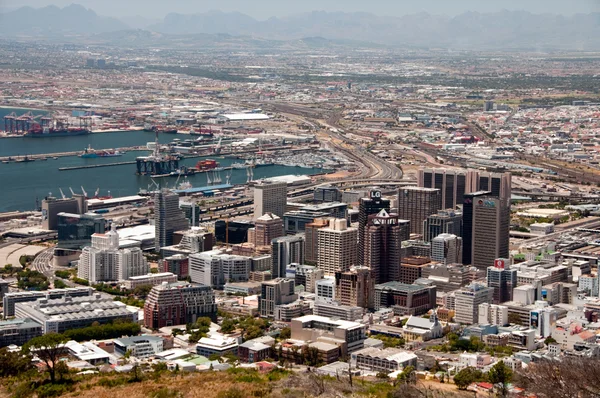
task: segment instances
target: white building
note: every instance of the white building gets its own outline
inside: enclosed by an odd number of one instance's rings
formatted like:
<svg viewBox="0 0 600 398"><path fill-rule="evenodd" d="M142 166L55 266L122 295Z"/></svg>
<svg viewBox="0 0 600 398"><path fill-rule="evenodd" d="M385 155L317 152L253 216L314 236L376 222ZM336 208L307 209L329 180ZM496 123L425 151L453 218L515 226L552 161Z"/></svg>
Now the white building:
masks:
<svg viewBox="0 0 600 398"><path fill-rule="evenodd" d="M149 285L155 286L161 284L165 282L168 283L177 282L178 278L175 274L168 272L159 273L135 276L131 277L123 283L126 289L132 290L140 286Z"/></svg>
<svg viewBox="0 0 600 398"><path fill-rule="evenodd" d="M530 225L530 231L532 234L539 235L546 235L550 234L554 232L554 223L534 223Z"/></svg>
<svg viewBox="0 0 600 398"><path fill-rule="evenodd" d="M344 272L349 271L352 266L356 265L357 255L358 229L347 227L347 219L329 219L329 227L317 229L317 267L323 270L326 275L335 275L336 271L340 270Z"/></svg>
<svg viewBox="0 0 600 398"><path fill-rule="evenodd" d="M479 304L479 324L487 324L494 325L503 326L508 324L508 307L505 306L486 303Z"/></svg>
<svg viewBox="0 0 600 398"><path fill-rule="evenodd" d="M112 230L105 234L92 234L92 245L83 249L80 258L78 268L78 277L87 280L91 283L95 283L109 281L123 281L131 277L148 274L150 270L146 260L140 248L136 247L123 249L119 249L119 236L116 231Z"/></svg>
<svg viewBox="0 0 600 398"><path fill-rule="evenodd" d="M371 347L367 348L364 348L351 354L351 357L357 368L362 369L366 369L377 372L391 373L395 371L400 370L408 366L416 367L417 363L417 358L416 354L397 348L388 348L382 349Z"/></svg>
<svg viewBox="0 0 600 398"><path fill-rule="evenodd" d="M335 279L330 277L318 280L317 280L315 284L316 302L323 303L332 303L335 299Z"/></svg>
<svg viewBox="0 0 600 398"><path fill-rule="evenodd" d="M225 254L219 250L214 250L205 252L192 254L189 259L189 272L192 282L199 283L216 288L222 288L226 283L243 282L247 282L250 274L252 259L249 257Z"/></svg>
<svg viewBox="0 0 600 398"><path fill-rule="evenodd" d="M589 296L594 297L599 297L599 280L598 275L580 275L578 281L578 286L579 290L585 291Z"/></svg>
<svg viewBox="0 0 600 398"><path fill-rule="evenodd" d="M431 246L431 259L444 264L454 264L462 262L462 238L456 236L456 235L443 233L432 239Z"/></svg>
<svg viewBox="0 0 600 398"><path fill-rule="evenodd" d="M464 324L473 324L478 322L479 318L479 305L483 303L492 303L494 289L475 283L456 291L455 294L455 321Z"/></svg>
<svg viewBox="0 0 600 398"><path fill-rule="evenodd" d="M282 218L286 210L287 198L287 182L274 182L263 180L254 186L254 218L258 218L267 213L272 213Z"/></svg>
<svg viewBox="0 0 600 398"><path fill-rule="evenodd" d="M492 357L488 354L464 353L459 355L459 366L458 364L459 369L463 369L467 367L478 369L482 369L488 365L492 363Z"/></svg>

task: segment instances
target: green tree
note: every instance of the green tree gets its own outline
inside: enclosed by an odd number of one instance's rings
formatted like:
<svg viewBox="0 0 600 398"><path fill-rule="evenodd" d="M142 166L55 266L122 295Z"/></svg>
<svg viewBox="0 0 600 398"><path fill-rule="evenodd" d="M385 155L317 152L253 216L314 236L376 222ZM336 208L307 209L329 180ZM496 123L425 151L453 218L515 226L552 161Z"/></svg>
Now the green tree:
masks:
<svg viewBox="0 0 600 398"><path fill-rule="evenodd" d="M468 386L474 382L483 380L484 377L482 372L474 368L470 367L466 367L458 372L454 377L454 382L457 387L461 390L465 390Z"/></svg>
<svg viewBox="0 0 600 398"><path fill-rule="evenodd" d="M152 289L154 287L151 285L143 285L136 287L132 292L133 295L137 297L145 299L148 295Z"/></svg>
<svg viewBox="0 0 600 398"><path fill-rule="evenodd" d="M283 327L285 328L281 329L279 336L282 339L287 339L291 338L291 329L288 327Z"/></svg>
<svg viewBox="0 0 600 398"><path fill-rule="evenodd" d="M63 289L68 287L68 286L64 281L60 279L56 279L54 282L54 288L59 289Z"/></svg>
<svg viewBox="0 0 600 398"><path fill-rule="evenodd" d="M545 344L548 345L558 342L555 339L550 336L548 336L544 341Z"/></svg>
<svg viewBox="0 0 600 398"><path fill-rule="evenodd" d="M0 348L0 378L16 376L27 371L32 368L31 359L31 355L18 352L12 352L5 348Z"/></svg>
<svg viewBox="0 0 600 398"><path fill-rule="evenodd" d="M409 365L410 366L406 366L400 374L398 374L397 379L396 378L397 383L406 384L415 384L416 382L416 376L415 369L414 367Z"/></svg>
<svg viewBox="0 0 600 398"><path fill-rule="evenodd" d="M57 363L64 354L65 350L63 345L68 341L68 338L64 335L52 332L29 340L24 346L23 349L25 353L34 352L41 361L46 365L46 369L50 375L51 383L56 383L56 377Z"/></svg>
<svg viewBox="0 0 600 398"><path fill-rule="evenodd" d="M500 385L501 389L500 393L502 397L507 396L508 390L507 386L512 379L513 374L511 369L505 365L504 361L500 361L492 367L488 373L488 378L491 383Z"/></svg>

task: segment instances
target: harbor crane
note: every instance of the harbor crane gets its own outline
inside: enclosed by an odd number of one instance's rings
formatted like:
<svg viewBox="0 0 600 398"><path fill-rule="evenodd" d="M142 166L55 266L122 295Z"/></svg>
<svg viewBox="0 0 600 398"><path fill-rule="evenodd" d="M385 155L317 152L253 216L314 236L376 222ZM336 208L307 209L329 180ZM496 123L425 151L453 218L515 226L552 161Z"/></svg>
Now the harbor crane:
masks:
<svg viewBox="0 0 600 398"><path fill-rule="evenodd" d="M87 193L83 187L82 185L81 188L81 189L84 196L85 197L87 198L88 194Z"/></svg>
<svg viewBox="0 0 600 398"><path fill-rule="evenodd" d="M75 196L75 194L72 188L70 186L69 188L72 195L73 196Z"/></svg>
<svg viewBox="0 0 600 398"><path fill-rule="evenodd" d="M59 188L59 189L62 199L66 199L66 197L61 188Z"/></svg>

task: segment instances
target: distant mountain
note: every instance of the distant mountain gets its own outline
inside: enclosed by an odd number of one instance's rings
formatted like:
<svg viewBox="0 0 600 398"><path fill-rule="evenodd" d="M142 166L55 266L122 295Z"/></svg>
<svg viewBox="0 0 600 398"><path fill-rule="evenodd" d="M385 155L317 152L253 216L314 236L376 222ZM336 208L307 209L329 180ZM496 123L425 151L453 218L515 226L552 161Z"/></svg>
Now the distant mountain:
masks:
<svg viewBox="0 0 600 398"><path fill-rule="evenodd" d="M119 20L132 29L146 29L150 26L155 25L161 23L161 19L153 19L142 17L144 16L136 15L134 16L130 16L120 17Z"/></svg>
<svg viewBox="0 0 600 398"><path fill-rule="evenodd" d="M24 7L4 13L0 15L0 33L9 36L36 36L45 35L57 36L77 34L89 34L126 29L127 25L115 18L98 16L95 12L80 5L73 4L62 8L52 6L36 9L29 7Z"/></svg>
<svg viewBox="0 0 600 398"><path fill-rule="evenodd" d="M363 12L357 13L316 11L260 21L242 13L214 11L196 14L184 14L170 13L161 21L157 22L140 17L129 17L118 19L98 16L95 12L78 5L72 5L62 9L53 6L37 9L26 7L0 14L0 34L7 36L48 36L91 35L131 29L143 29L160 33L150 35L146 33L127 34L128 39L137 42L168 41L189 46L184 40L175 40L174 36L203 35L229 35L210 37L209 42L216 40L238 42L234 38L240 36L260 42L306 40L302 45L320 46L318 38L353 45L357 42L408 48L446 48L460 50L600 50L600 13L567 16L548 14L533 14L521 11L504 11L492 13L467 12L454 17L442 16L421 13L399 17L381 16Z"/></svg>

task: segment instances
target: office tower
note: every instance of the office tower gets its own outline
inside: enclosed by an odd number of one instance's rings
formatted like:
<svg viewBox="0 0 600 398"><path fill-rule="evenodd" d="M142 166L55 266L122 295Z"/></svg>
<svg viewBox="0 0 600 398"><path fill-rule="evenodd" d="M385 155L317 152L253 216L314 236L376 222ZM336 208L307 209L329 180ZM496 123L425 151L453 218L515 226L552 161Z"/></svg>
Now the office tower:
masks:
<svg viewBox="0 0 600 398"><path fill-rule="evenodd" d="M305 237L303 234L287 236L276 238L272 240L272 278L285 277L287 265L288 266L293 263L302 264L304 263L305 244Z"/></svg>
<svg viewBox="0 0 600 398"><path fill-rule="evenodd" d="M89 245L93 234L104 234L106 226L106 221L101 215L93 213L80 214L66 213L57 213L57 228L58 242L57 247L63 249L73 249L77 250Z"/></svg>
<svg viewBox="0 0 600 398"><path fill-rule="evenodd" d="M195 283L200 283L215 288L222 289L226 283L243 282L248 281L251 269L251 257L226 254L219 250L213 250L205 252L192 254L189 258L189 273L191 281Z"/></svg>
<svg viewBox="0 0 600 398"><path fill-rule="evenodd" d="M270 246L273 239L284 236L282 219L273 213L267 213L256 219L254 229L249 230L249 241L253 234L255 240L251 242L257 247L262 246Z"/></svg>
<svg viewBox="0 0 600 398"><path fill-rule="evenodd" d="M465 193L476 191L477 183L476 172L470 171L439 169L419 169L417 179L417 187L440 189L442 197L442 208L447 209L455 209L457 205L462 204L462 199Z"/></svg>
<svg viewBox="0 0 600 398"><path fill-rule="evenodd" d="M462 240L461 238L451 234L440 234L432 240L431 253L431 259L446 265L449 264L460 263L462 259Z"/></svg>
<svg viewBox="0 0 600 398"><path fill-rule="evenodd" d="M329 227L318 229L318 245L317 266L324 271L325 275L335 275L335 271L345 271L349 270L351 266L356 265L358 229L348 227L345 219L329 219Z"/></svg>
<svg viewBox="0 0 600 398"><path fill-rule="evenodd" d="M510 172L504 173L479 173L479 181L478 190L483 191L489 191L492 197L500 199L504 202L504 206L510 206L511 192L511 184L512 180Z"/></svg>
<svg viewBox="0 0 600 398"><path fill-rule="evenodd" d="M250 220L238 219L231 219L229 220L217 220L215 223L215 237L218 242L232 244L238 244L248 242L248 230L255 227L254 223Z"/></svg>
<svg viewBox="0 0 600 398"><path fill-rule="evenodd" d="M485 269L494 264L494 260L498 258L508 258L509 254L509 238L510 216L510 209L503 200L490 197L480 197L475 201L473 211L473 230L472 253L472 265L481 269Z"/></svg>
<svg viewBox="0 0 600 398"><path fill-rule="evenodd" d="M398 280L399 282L407 284L413 284L415 281L423 276L423 269L431 266L431 260L429 257L417 256L410 256L401 258L400 276Z"/></svg>
<svg viewBox="0 0 600 398"><path fill-rule="evenodd" d="M397 214L388 214L384 208L379 213L368 217L368 222L364 231L364 265L370 269L376 284L383 283L390 281L398 281L400 277L400 269L402 245L402 241L408 240L410 233L410 226L408 220L400 220Z"/></svg>
<svg viewBox="0 0 600 398"><path fill-rule="evenodd" d="M504 306L486 303L484 303L479 305L478 313L478 323L481 325L488 325L504 326L508 324L508 307Z"/></svg>
<svg viewBox="0 0 600 398"><path fill-rule="evenodd" d="M510 260L506 259L496 259L493 266L487 267L487 286L494 289L493 302L495 304L500 304L508 301L512 301L513 297L513 290L517 285L517 269L510 269Z"/></svg>
<svg viewBox="0 0 600 398"><path fill-rule="evenodd" d="M433 214L427 217L424 226L424 235L423 240L430 243L432 239L441 234L452 234L462 238L462 223L463 221L462 212L451 210L440 210L437 214Z"/></svg>
<svg viewBox="0 0 600 398"><path fill-rule="evenodd" d="M283 182L273 182L262 180L254 186L254 218L258 218L262 216L266 213L272 213L282 218L286 210L287 198L287 183Z"/></svg>
<svg viewBox="0 0 600 398"><path fill-rule="evenodd" d="M189 223L184 214L179 207L179 196L175 193L164 189L155 195L154 199L155 235L155 251L159 251L163 247L173 245L173 233L189 229Z"/></svg>
<svg viewBox="0 0 600 398"><path fill-rule="evenodd" d="M412 284L405 284L398 282L387 282L387 283L375 285L374 309L379 310L385 308L392 308L394 315L404 316L405 315L420 315L426 313L436 305L436 290L434 286L424 286Z"/></svg>
<svg viewBox="0 0 600 398"><path fill-rule="evenodd" d="M140 248L138 247L123 249L119 249L119 236L116 231L112 230L105 234L96 234L92 235L92 244L83 249L79 260L78 271L78 277L87 280L92 284L102 282L109 282L123 281L131 277L149 274L150 269L144 256Z"/></svg>
<svg viewBox="0 0 600 398"><path fill-rule="evenodd" d="M336 202L331 202L329 203L323 203L315 205L306 205L297 210L289 211L284 214L283 220L285 233L288 235L292 235L298 233L305 232L306 224L312 223L315 218L348 218L348 206L346 203Z"/></svg>
<svg viewBox="0 0 600 398"><path fill-rule="evenodd" d="M488 100L484 102L483 109L484 112L490 112L494 110L494 101L490 100Z"/></svg>
<svg viewBox="0 0 600 398"><path fill-rule="evenodd" d="M359 212L358 219L359 217L358 236L358 256L357 260L359 265L364 265L365 261L364 245L365 235L365 230L368 224L369 216L377 214L384 209L388 211L390 210L390 201L386 199L383 199L380 191L371 191L368 198L363 198L359 199Z"/></svg>
<svg viewBox="0 0 600 398"><path fill-rule="evenodd" d="M403 219L410 221L411 233L423 235L423 230L424 222L430 215L435 214L441 209L441 190L432 188L404 187L399 190L398 203L398 215Z"/></svg>
<svg viewBox="0 0 600 398"><path fill-rule="evenodd" d="M313 202L317 203L332 202L340 202L342 198L342 195L338 187L330 186L321 186L316 188L315 189L313 195Z"/></svg>
<svg viewBox="0 0 600 398"><path fill-rule="evenodd" d="M335 290L335 278L330 276L329 277L325 277L316 281L315 286L315 291L316 295L315 302L318 303L332 303L336 300Z"/></svg>
<svg viewBox="0 0 600 398"><path fill-rule="evenodd" d="M295 284L293 279L282 278L278 278L273 280L262 282L261 289L261 296L259 302L259 312L261 317L274 317L276 308L278 306L291 303L297 300L298 296L295 292Z"/></svg>
<svg viewBox="0 0 600 398"><path fill-rule="evenodd" d="M192 324L199 318L204 317L208 317L216 322L217 306L212 288L208 286L197 284L193 284L186 282L177 282L175 283L157 285L153 287L148 296L144 305L144 323L147 328L157 330L163 327L168 326Z"/></svg>
<svg viewBox="0 0 600 398"><path fill-rule="evenodd" d="M318 229L329 227L329 221L326 219L317 218L311 223L305 225L305 254L304 259L307 264L317 264L318 248Z"/></svg>
<svg viewBox="0 0 600 398"><path fill-rule="evenodd" d="M464 195L463 208L463 231L462 235L463 241L463 258L462 263L466 265L472 265L473 232L474 204L481 198L486 196L490 193L486 191L476 191L478 192L469 193Z"/></svg>
<svg viewBox="0 0 600 398"><path fill-rule="evenodd" d="M350 306L354 306L371 309L373 308L374 304L373 300L375 283L369 268L365 267L352 267L349 271L343 272L338 270L335 274L335 295L336 299L341 305Z"/></svg>
<svg viewBox="0 0 600 398"><path fill-rule="evenodd" d="M464 324L474 324L478 322L479 318L479 305L485 303L491 303L493 299L493 288L489 288L480 284L472 283L472 284L455 292L455 321Z"/></svg>
<svg viewBox="0 0 600 398"><path fill-rule="evenodd" d="M75 195L71 198L58 199L51 196L47 197L43 200L41 205L42 211L42 228L46 230L57 230L58 224L58 213L67 213L79 215L83 214L87 212L87 203L84 195Z"/></svg>

